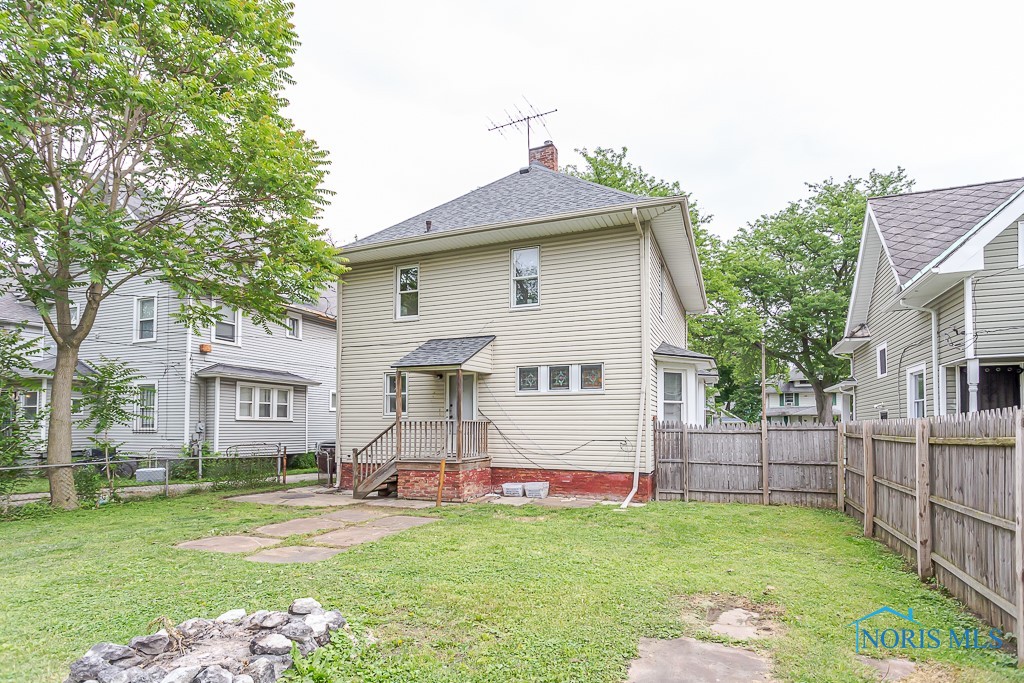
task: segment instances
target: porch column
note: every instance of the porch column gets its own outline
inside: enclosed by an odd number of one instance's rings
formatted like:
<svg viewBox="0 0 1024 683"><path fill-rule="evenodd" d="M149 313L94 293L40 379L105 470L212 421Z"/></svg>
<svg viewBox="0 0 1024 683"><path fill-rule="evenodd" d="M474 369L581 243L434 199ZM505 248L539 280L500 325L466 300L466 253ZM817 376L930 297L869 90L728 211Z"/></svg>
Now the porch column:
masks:
<svg viewBox="0 0 1024 683"><path fill-rule="evenodd" d="M978 395L980 379L980 361L976 358L972 358L967 361L967 376L969 396L968 407L968 411L972 413L978 412Z"/></svg>
<svg viewBox="0 0 1024 683"><path fill-rule="evenodd" d="M456 377L456 453L457 462L462 462L463 442L463 371L461 367L457 370Z"/></svg>
<svg viewBox="0 0 1024 683"><path fill-rule="evenodd" d="M402 426L401 422L402 410L402 373L400 369L396 369L395 377L396 399L395 417L396 421L395 431L396 435L396 440L395 451L396 459L400 459L402 443Z"/></svg>

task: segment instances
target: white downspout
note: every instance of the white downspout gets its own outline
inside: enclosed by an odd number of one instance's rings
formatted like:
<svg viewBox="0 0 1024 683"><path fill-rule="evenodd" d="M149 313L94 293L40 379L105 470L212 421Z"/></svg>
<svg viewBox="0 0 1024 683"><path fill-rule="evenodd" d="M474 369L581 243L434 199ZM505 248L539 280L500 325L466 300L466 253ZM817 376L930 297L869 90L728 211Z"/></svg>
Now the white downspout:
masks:
<svg viewBox="0 0 1024 683"><path fill-rule="evenodd" d="M628 495L619 508L626 509L638 490L641 465L641 458L649 392L648 345L648 320L649 292L650 284L648 280L649 262L647 235L644 231L640 221L637 209L634 207L631 212L634 224L639 235L640 253L641 313L641 389L638 411L635 457L632 488Z"/></svg>
<svg viewBox="0 0 1024 683"><path fill-rule="evenodd" d="M937 416L944 413L940 413L940 407L944 408L945 404L941 395L938 341L938 310L933 308L913 306L902 300L899 303L906 308L916 311L928 313L931 315L931 342L932 352L933 414Z"/></svg>
<svg viewBox="0 0 1024 683"><path fill-rule="evenodd" d="M183 432L183 442L186 446L189 444L191 435L191 417L190 412L191 408L192 370L192 347L193 335L192 328L186 324L186 345L184 367L185 380L184 383L184 398L183 405L184 409Z"/></svg>

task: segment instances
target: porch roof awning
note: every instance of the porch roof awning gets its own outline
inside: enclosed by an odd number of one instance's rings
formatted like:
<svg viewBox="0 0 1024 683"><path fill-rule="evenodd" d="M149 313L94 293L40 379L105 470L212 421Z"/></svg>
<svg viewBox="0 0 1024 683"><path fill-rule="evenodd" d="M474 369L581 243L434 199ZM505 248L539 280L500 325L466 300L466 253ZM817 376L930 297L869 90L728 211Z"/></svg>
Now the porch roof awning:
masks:
<svg viewBox="0 0 1024 683"><path fill-rule="evenodd" d="M294 373L242 366L238 366L221 363L217 363L197 371L195 375L201 378L214 378L219 377L227 379L262 382L295 386L318 386L321 382L303 377Z"/></svg>
<svg viewBox="0 0 1024 683"><path fill-rule="evenodd" d="M51 357L32 362L32 370L17 370L18 374L24 377L43 378L51 376L56 366L56 357ZM75 374L79 376L94 375L95 371L86 361L78 360L76 366Z"/></svg>
<svg viewBox="0 0 1024 683"><path fill-rule="evenodd" d="M422 371L460 368L474 372L491 373L491 357L489 345L495 340L495 335L429 340L391 365L392 368L409 371Z"/></svg>
<svg viewBox="0 0 1024 683"><path fill-rule="evenodd" d="M654 355L657 357L669 358L673 360L692 361L705 369L711 370L716 368L716 362L714 357L679 347L663 342L654 351Z"/></svg>

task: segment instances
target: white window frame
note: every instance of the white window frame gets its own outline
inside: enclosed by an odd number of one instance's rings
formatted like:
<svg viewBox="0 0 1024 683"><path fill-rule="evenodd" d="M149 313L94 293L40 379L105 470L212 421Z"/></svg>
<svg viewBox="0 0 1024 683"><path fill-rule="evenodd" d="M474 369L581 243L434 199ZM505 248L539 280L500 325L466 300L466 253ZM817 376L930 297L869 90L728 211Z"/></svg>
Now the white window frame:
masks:
<svg viewBox="0 0 1024 683"><path fill-rule="evenodd" d="M152 343L157 341L158 335L158 297L154 294L142 294L134 296L133 309L133 343ZM143 320L140 313L141 309L141 302L150 299L153 301L153 336L150 338L143 338L139 336L140 325Z"/></svg>
<svg viewBox="0 0 1024 683"><path fill-rule="evenodd" d="M928 394L927 379L927 367L925 363L921 363L911 367L906 372L906 412L908 418L912 418L927 417L928 413L927 394ZM914 379L916 375L921 375L923 390L921 399L914 398L915 383ZM922 414L919 416L914 414L913 405L920 402L922 409Z"/></svg>
<svg viewBox="0 0 1024 683"><path fill-rule="evenodd" d="M407 321L418 320L420 308L420 301L419 297L421 289L420 284L421 271L418 263L396 267L394 277L395 286L394 307L394 319L397 321ZM405 316L401 315L401 296L403 293L408 294L415 294L417 302L417 311L416 315ZM402 272L414 269L417 271L416 284L416 290L401 291L401 276Z"/></svg>
<svg viewBox="0 0 1024 683"><path fill-rule="evenodd" d="M337 391L332 389L329 393L329 397L328 406L330 412L337 412Z"/></svg>
<svg viewBox="0 0 1024 683"><path fill-rule="evenodd" d="M138 412L133 425L133 433L157 433L159 429L159 389L158 382L154 381L141 381L134 383L141 396L142 389L151 387L153 391L153 425L150 427L143 427L143 417L141 413L141 403L137 408Z"/></svg>
<svg viewBox="0 0 1024 683"><path fill-rule="evenodd" d="M29 390L24 390L20 392L20 417L28 419L25 413L26 408L30 407L35 410L35 414L31 419L38 419L42 406L43 394L41 389L31 389ZM34 405L28 407L26 400L28 395L33 394L35 395L35 400Z"/></svg>
<svg viewBox="0 0 1024 683"><path fill-rule="evenodd" d="M302 338L303 319L301 315L287 315L287 322L285 332L287 338L301 340ZM296 322L294 333L291 324L292 320Z"/></svg>
<svg viewBox="0 0 1024 683"><path fill-rule="evenodd" d="M578 362L557 362L545 364L525 364L516 366L514 372L515 391L517 395L523 396L546 395L563 395L600 394L604 393L607 379L605 362L600 361L582 361ZM601 367L602 385L601 389L583 389L582 384L582 369L584 365L597 365ZM550 367L569 366L569 389L550 389ZM520 388L519 379L520 369L538 368L538 388L533 390Z"/></svg>
<svg viewBox="0 0 1024 683"><path fill-rule="evenodd" d="M883 378L888 376L888 363L887 342L884 342L875 347L876 369L877 378ZM885 368L883 372L881 358L884 353L885 359Z"/></svg>
<svg viewBox="0 0 1024 683"><path fill-rule="evenodd" d="M798 402L796 393L787 392L782 393L782 407L798 407Z"/></svg>
<svg viewBox="0 0 1024 683"><path fill-rule="evenodd" d="M235 421L254 422L294 422L294 387L282 385L265 384L246 382L237 382L235 390ZM259 393L262 389L271 391L270 400L270 417L259 417ZM241 397L243 388L252 389L251 416L245 416L241 415ZM279 390L287 392L288 417L277 417L278 395Z"/></svg>
<svg viewBox="0 0 1024 683"><path fill-rule="evenodd" d="M383 379L383 415L386 417L393 417L397 414L392 409L391 411L389 397L398 395L394 393L389 392L389 387L388 378L396 376L397 372L385 372ZM402 393L402 415L406 417L408 409L409 383L410 376L408 372L403 372Z"/></svg>
<svg viewBox="0 0 1024 683"><path fill-rule="evenodd" d="M78 302L69 302L69 308L71 315L71 324L77 326L80 320L80 308Z"/></svg>
<svg viewBox="0 0 1024 683"><path fill-rule="evenodd" d="M216 333L217 325L216 321L211 328L211 343L240 347L241 345L241 311L237 309L228 309L234 316L235 337L234 341L229 341L218 338ZM227 308L220 302L215 301L213 304L217 309ZM228 320L227 315L224 320Z"/></svg>
<svg viewBox="0 0 1024 683"><path fill-rule="evenodd" d="M514 310L519 310L539 308L542 302L541 275L542 277L541 258L541 247L538 245L512 248L509 253L510 297L510 308ZM536 276L520 277L517 278L515 274L515 254L518 252L535 250L537 254L537 272ZM516 304L516 282L520 280L534 279L535 277L537 281L537 303Z"/></svg>
<svg viewBox="0 0 1024 683"><path fill-rule="evenodd" d="M658 370L658 420L666 420L664 408L665 402L664 394L665 382L664 377L666 373L681 374L681 383L682 397L680 401L669 401L669 403L677 403L681 406L680 411L681 421L685 424L690 423L688 413L689 403L687 400L690 369L669 365L659 365Z"/></svg>

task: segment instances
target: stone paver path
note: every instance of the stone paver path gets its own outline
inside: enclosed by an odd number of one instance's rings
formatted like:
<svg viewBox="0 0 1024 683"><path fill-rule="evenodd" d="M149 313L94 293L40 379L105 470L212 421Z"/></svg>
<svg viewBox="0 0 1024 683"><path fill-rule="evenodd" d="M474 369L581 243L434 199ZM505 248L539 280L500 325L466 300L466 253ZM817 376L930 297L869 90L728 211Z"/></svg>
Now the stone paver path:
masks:
<svg viewBox="0 0 1024 683"><path fill-rule="evenodd" d="M342 551L343 549L307 546L286 546L275 548L269 548L246 558L247 561L275 564L298 563L311 563L327 559Z"/></svg>
<svg viewBox="0 0 1024 683"><path fill-rule="evenodd" d="M375 506L396 508L417 509L421 509L435 506L435 502L430 501L414 500L394 498L369 498L356 502L362 502L368 505Z"/></svg>
<svg viewBox="0 0 1024 683"><path fill-rule="evenodd" d="M397 515L377 519L366 524L366 528L377 528L384 529L396 532L440 521L438 518L420 517Z"/></svg>
<svg viewBox="0 0 1024 683"><path fill-rule="evenodd" d="M353 526L334 531L318 536L313 537L310 541L339 548L346 548L368 542L379 540L397 532L392 530L365 526Z"/></svg>
<svg viewBox="0 0 1024 683"><path fill-rule="evenodd" d="M364 501L353 498L351 492L336 492L332 489L314 486L266 493L249 494L226 499L233 502L244 502L271 505L279 505L301 507L337 507L357 504Z"/></svg>
<svg viewBox="0 0 1024 683"><path fill-rule="evenodd" d="M225 536L216 536L184 542L177 545L176 548L226 553L248 553L267 546L275 545L280 542L276 539L252 536L236 535L227 535Z"/></svg>
<svg viewBox="0 0 1024 683"><path fill-rule="evenodd" d="M284 538L294 535L314 533L320 531L339 528L344 526L343 522L323 517L314 517L310 518L300 518L256 528L255 533L265 536Z"/></svg>
<svg viewBox="0 0 1024 683"><path fill-rule="evenodd" d="M357 523L379 518L394 514L391 510L379 508L353 507L355 508L347 508L321 515L319 519L325 519L353 523Z"/></svg>
<svg viewBox="0 0 1024 683"><path fill-rule="evenodd" d="M708 643L688 638L665 640L641 638L639 648L640 656L630 667L627 683L746 683L771 681L768 661L751 651L714 643Z"/></svg>

